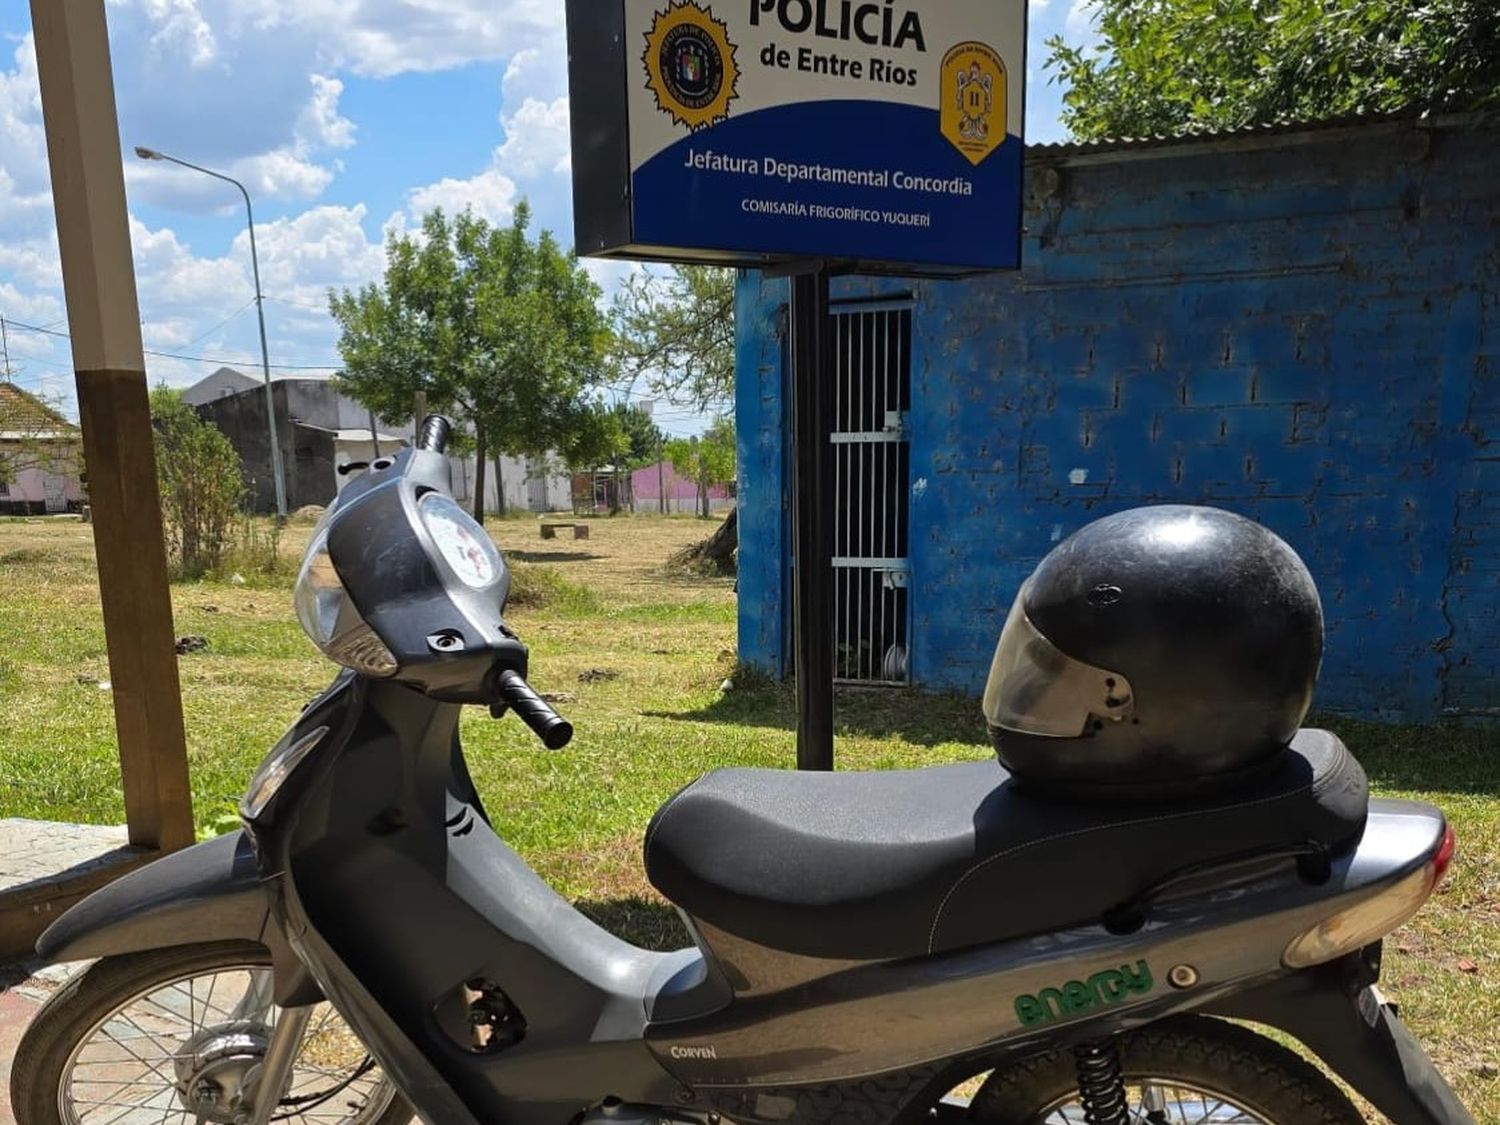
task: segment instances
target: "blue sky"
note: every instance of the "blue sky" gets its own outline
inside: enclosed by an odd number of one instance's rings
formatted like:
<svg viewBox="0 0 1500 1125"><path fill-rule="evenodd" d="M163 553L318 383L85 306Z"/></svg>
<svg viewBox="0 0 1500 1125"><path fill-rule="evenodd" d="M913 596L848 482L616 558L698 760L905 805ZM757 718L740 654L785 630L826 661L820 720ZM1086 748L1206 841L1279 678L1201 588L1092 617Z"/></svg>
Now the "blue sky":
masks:
<svg viewBox="0 0 1500 1125"><path fill-rule="evenodd" d="M431 205L473 210L502 223L519 197L530 199L539 224L571 242L570 176L561 0L107 0L146 348L193 359L147 356L152 380L187 386L222 362L250 368L258 350L243 207L232 187L185 170L128 156L133 145L146 145L243 179L254 197L272 363L321 373L339 362L323 295L329 287L356 286L379 277L385 232L412 227ZM27 2L0 0L0 316L18 324L66 331ZM1088 0L1032 0L1028 140L1060 140L1059 91L1043 72L1045 38L1061 33L1076 41L1088 35ZM11 368L22 385L60 399L72 413L67 339L14 326L8 332ZM663 405L665 428L686 433L701 424L693 412ZM626 267L597 263L589 267L606 291L617 285Z"/></svg>

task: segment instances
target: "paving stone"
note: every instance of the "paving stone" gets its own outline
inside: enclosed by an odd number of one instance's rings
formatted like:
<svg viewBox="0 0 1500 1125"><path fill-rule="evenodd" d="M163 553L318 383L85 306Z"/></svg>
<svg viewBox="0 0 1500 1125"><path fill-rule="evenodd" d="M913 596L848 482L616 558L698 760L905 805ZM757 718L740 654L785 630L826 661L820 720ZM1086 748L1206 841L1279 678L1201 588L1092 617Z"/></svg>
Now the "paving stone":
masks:
<svg viewBox="0 0 1500 1125"><path fill-rule="evenodd" d="M8 818L0 820L0 893L67 872L80 874L93 868L106 865L111 857L128 846L127 830L122 826L90 826Z"/></svg>

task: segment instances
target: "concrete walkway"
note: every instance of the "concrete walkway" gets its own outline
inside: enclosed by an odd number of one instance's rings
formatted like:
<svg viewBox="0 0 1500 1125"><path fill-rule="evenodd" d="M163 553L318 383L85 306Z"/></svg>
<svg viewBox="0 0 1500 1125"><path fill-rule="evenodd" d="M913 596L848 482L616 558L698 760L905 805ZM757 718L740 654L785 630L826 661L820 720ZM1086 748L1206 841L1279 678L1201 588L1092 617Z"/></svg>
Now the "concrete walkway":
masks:
<svg viewBox="0 0 1500 1125"><path fill-rule="evenodd" d="M24 1030L41 1004L74 973L81 969L83 965L42 966L38 961L0 967L0 1125L15 1125L9 1099L10 1080L14 1055Z"/></svg>
<svg viewBox="0 0 1500 1125"><path fill-rule="evenodd" d="M0 892L19 892L65 875L69 878L83 876L115 859L128 847L125 828L85 826L16 819L0 819ZM43 1001L80 966L44 967L33 961L0 965L0 1125L15 1125L8 1100L13 1056L24 1029Z"/></svg>

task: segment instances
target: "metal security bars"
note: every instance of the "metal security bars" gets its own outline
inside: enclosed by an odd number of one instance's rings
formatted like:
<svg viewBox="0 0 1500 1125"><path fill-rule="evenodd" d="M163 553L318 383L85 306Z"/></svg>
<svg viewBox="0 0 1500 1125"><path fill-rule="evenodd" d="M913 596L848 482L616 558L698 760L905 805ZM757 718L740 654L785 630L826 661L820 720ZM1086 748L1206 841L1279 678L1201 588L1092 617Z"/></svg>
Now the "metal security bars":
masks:
<svg viewBox="0 0 1500 1125"><path fill-rule="evenodd" d="M835 404L830 439L834 448L834 670L837 681L849 683L907 684L910 678L909 509L910 452L908 428L911 403L911 311L909 305L866 305L833 308Z"/></svg>

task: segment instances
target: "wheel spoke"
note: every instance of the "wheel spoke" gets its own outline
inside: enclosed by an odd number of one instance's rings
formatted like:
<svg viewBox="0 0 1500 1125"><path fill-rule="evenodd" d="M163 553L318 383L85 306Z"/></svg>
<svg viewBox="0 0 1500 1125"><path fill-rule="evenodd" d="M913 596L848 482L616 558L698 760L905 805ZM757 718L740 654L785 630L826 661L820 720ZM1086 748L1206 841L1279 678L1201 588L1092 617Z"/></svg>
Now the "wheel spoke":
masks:
<svg viewBox="0 0 1500 1125"><path fill-rule="evenodd" d="M1129 1111L1130 1121L1144 1125L1157 1121L1187 1125L1272 1125L1223 1094L1186 1085L1146 1078L1131 1079L1133 1096L1139 1099ZM1046 1125L1085 1125L1086 1115L1076 1093L1043 1114Z"/></svg>
<svg viewBox="0 0 1500 1125"><path fill-rule="evenodd" d="M218 968L161 980L119 1002L76 1044L59 1077L58 1105L63 1125L188 1125L206 1120L179 1090L194 1090L201 1081L220 1084L223 1097L235 1096L236 1085L265 1049L263 1035L273 1028L281 1011L272 1001L270 970L262 966L226 964ZM283 1104L275 1114L277 1121L317 1125L369 1125L382 1115L397 1093L331 1004L321 1003L299 1047L287 1094L314 1104Z"/></svg>

